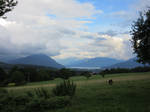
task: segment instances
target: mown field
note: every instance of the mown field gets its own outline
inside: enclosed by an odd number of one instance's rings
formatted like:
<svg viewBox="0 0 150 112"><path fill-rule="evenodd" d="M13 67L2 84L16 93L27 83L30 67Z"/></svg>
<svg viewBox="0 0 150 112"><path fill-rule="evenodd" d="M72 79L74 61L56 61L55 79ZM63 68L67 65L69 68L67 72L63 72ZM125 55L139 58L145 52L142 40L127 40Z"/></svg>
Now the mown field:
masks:
<svg viewBox="0 0 150 112"><path fill-rule="evenodd" d="M107 75L103 78L100 76L92 76L89 80L84 77L72 77L71 80L73 80L77 85L77 89L76 94L72 100L72 103L66 107L61 109L47 111L50 112L150 112L150 73L126 73L122 74ZM16 87L7 87L6 89L13 94L20 94L25 92L26 91L32 90L35 88L42 88L40 87L46 88L50 90L57 84L61 82L63 80L59 79L55 79L57 80L41 82L34 83L30 83L24 86ZM111 79L114 81L113 85L108 85L108 80Z"/></svg>

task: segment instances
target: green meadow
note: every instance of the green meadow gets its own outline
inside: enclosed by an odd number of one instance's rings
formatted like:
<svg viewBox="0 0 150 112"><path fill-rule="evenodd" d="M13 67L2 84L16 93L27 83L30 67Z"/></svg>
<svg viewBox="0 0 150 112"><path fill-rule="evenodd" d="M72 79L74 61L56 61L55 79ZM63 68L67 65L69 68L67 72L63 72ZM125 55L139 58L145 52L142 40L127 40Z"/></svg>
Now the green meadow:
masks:
<svg viewBox="0 0 150 112"><path fill-rule="evenodd" d="M90 79L85 79L87 78L80 76L70 78L76 83L77 87L76 93L72 100L70 105L69 105L64 108L54 110L50 110L47 112L150 112L150 74L149 72L147 73L125 73L121 74L107 75L103 78L99 75L92 76ZM12 87L7 87L6 89L12 94L21 94L25 92L26 91L31 91L35 89L36 88L45 88L50 91L54 88L56 84L58 84L63 81L61 80L63 79L55 79L57 80L50 81L38 82L34 83L30 83L24 86ZM109 85L108 82L109 79L111 79L114 81L113 85Z"/></svg>

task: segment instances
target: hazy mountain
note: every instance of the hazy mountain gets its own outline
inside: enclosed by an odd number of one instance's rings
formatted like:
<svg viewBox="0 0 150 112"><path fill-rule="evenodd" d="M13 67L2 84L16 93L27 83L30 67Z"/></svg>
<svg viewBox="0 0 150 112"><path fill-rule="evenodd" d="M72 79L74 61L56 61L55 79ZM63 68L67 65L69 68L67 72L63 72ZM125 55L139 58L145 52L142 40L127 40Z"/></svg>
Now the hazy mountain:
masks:
<svg viewBox="0 0 150 112"><path fill-rule="evenodd" d="M134 58L130 59L126 61L112 65L108 67L105 68L133 68L141 66L145 66L144 65L137 62L136 59L137 58Z"/></svg>
<svg viewBox="0 0 150 112"><path fill-rule="evenodd" d="M31 55L26 57L20 58L13 60L7 62L7 63L12 64L20 64L35 65L44 66L48 67L59 68L64 68L64 66L60 64L59 64L54 60L46 55L42 54L34 54L36 55Z"/></svg>
<svg viewBox="0 0 150 112"><path fill-rule="evenodd" d="M67 66L75 63L79 61L81 61L81 59L75 58L68 58L64 59L57 59L56 61L61 64Z"/></svg>
<svg viewBox="0 0 150 112"><path fill-rule="evenodd" d="M6 56L4 57L0 57L0 61L6 63L11 60L14 60L18 58L14 56Z"/></svg>
<svg viewBox="0 0 150 112"><path fill-rule="evenodd" d="M66 66L69 67L103 67L112 65L123 61L119 60L118 60L110 58L100 57L96 57L98 58L85 59L77 61L69 65Z"/></svg>

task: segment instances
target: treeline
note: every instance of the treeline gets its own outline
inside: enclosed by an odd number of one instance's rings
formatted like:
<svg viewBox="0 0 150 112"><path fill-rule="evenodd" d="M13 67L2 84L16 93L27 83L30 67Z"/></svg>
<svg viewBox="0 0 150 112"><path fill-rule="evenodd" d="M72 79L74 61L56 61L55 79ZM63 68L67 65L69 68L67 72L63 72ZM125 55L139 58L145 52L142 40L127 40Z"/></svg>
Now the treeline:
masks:
<svg viewBox="0 0 150 112"><path fill-rule="evenodd" d="M20 68L16 66L14 67L8 71L3 70L5 69L0 68L0 85L3 86L7 86L9 84L20 85L25 84L31 82L37 82L42 81L55 80L53 79L57 78L69 79L69 77L77 75L79 75L79 73L72 70L63 68L64 69L57 70L53 69L43 68L38 69L33 67L21 68Z"/></svg>
<svg viewBox="0 0 150 112"><path fill-rule="evenodd" d="M137 67L135 68L130 69L124 68L115 68L102 70L100 73L101 75L110 74L123 73L128 73L141 72L150 72L150 67Z"/></svg>
<svg viewBox="0 0 150 112"><path fill-rule="evenodd" d="M36 82L43 81L54 80L56 78L68 79L73 76L84 76L88 79L89 78L93 75L102 75L104 78L104 75L108 74L125 73L142 72L148 72L150 71L150 67L139 67L131 69L120 68L108 69L102 70L102 71L98 73L94 73L89 71L78 71L64 68L59 70L57 69L41 68L31 67L27 67L21 68L16 66L9 70L5 70L1 68L0 69L0 86L9 86L13 85L17 86L18 85L22 85L31 82Z"/></svg>

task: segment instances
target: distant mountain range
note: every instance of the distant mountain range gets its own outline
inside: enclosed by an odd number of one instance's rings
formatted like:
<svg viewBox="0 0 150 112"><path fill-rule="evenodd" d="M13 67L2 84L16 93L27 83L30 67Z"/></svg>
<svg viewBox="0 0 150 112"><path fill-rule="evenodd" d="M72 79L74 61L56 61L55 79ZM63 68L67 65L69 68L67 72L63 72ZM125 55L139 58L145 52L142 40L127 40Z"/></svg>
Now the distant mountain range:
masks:
<svg viewBox="0 0 150 112"><path fill-rule="evenodd" d="M65 65L68 67L100 67L101 68L106 66L110 66L114 64L116 64L122 62L122 60L118 60L110 58L101 57L97 57L97 58L86 59L80 60L70 63L72 64Z"/></svg>
<svg viewBox="0 0 150 112"><path fill-rule="evenodd" d="M20 64L31 65L35 65L48 67L57 68L64 68L64 66L58 63L53 59L44 54L34 54L36 55L31 55L26 57L20 58L13 60L7 61L8 64Z"/></svg>
<svg viewBox="0 0 150 112"><path fill-rule="evenodd" d="M105 67L106 68L132 68L139 67L143 67L144 65L139 63L135 60L137 60L137 58L133 58L131 59L130 59L126 61L119 63L109 66Z"/></svg>
<svg viewBox="0 0 150 112"><path fill-rule="evenodd" d="M143 67L144 65L137 62L136 59L138 58L133 58L125 61L123 60L118 60L110 58L100 57L96 57L98 58L84 59L76 59L72 58L74 59L69 58L67 61L67 59L59 61L61 62L59 63L65 63L63 64L67 67L78 68L82 68L86 67L85 68L89 67L93 68L91 67L98 67L103 69L108 68L132 68L139 67ZM71 64L68 64L69 63Z"/></svg>
<svg viewBox="0 0 150 112"><path fill-rule="evenodd" d="M81 61L81 59L75 58L67 58L65 59L57 59L56 61L61 64L67 66L72 64L77 63L80 61ZM85 59L84 58L84 60L85 60Z"/></svg>
<svg viewBox="0 0 150 112"><path fill-rule="evenodd" d="M0 59L0 67L10 68L14 65L25 66L35 66L44 67L59 68L64 68L65 66L69 68L86 68L90 67L92 68L96 67L104 69L107 68L133 68L141 66L145 66L144 65L137 62L136 63L136 58L133 58L126 61L113 59L111 58L100 57L87 59L67 58L69 59L56 60L59 62L56 62L55 60L44 54L34 54L29 56L16 59L8 61L4 63ZM59 64L60 63L62 64ZM63 64L65 65L62 65Z"/></svg>

